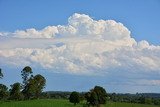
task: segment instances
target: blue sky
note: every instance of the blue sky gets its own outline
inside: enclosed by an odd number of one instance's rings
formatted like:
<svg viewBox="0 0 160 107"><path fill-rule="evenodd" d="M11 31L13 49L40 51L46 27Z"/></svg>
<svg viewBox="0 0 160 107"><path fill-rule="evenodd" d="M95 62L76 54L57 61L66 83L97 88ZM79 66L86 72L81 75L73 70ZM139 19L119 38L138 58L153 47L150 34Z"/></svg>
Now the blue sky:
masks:
<svg viewBox="0 0 160 107"><path fill-rule="evenodd" d="M96 85L100 85L105 87L107 91L112 92L129 92L133 93L138 92L160 92L160 83L159 81L160 71L158 68L160 62L154 60L156 59L160 59L159 53L160 53L159 49L160 27L160 13L159 15L160 7L160 1L158 0L118 0L79 0L81 1L70 0L66 1L62 0L40 0L29 1L13 0L15 1L7 0L0 0L0 33L3 37L6 33L11 32L6 35L10 37L14 36L20 38L18 37L24 36L20 33L13 33L18 30L25 31L26 29L35 28L38 32L48 26L55 26L60 25L65 26L73 24L68 22L70 16L73 19L70 21L74 21L75 17L79 17L92 19L97 21L100 20L113 20L117 22L121 22L125 27L121 26L124 30L125 28L129 29L125 32L127 38L129 34L136 42L138 48L142 46L148 49L142 49L142 52L136 51L136 56L133 56L134 52L128 51L125 47L125 53L123 50L119 52L116 51L111 54L118 54L124 52L125 55L131 58L127 60L124 56L120 55L116 57L120 64L126 63L130 63L134 66L139 70L133 70L134 67L130 69L130 65L117 68L113 65L109 69L104 67L100 68L89 67L93 65L87 65L88 71L82 73L75 74L66 72L65 69L59 69L57 70L61 72L56 73L57 68L51 69L50 67L46 69L45 67L52 62L48 62L38 63L33 61L41 59L39 55L38 58L34 57L30 63L28 59L24 60L26 64L32 65L35 73L39 73L43 75L47 78L47 85L45 90L62 90L71 91L75 90L80 91L86 91L95 86ZM26 47L30 47L35 49L45 47L44 45L38 45L39 43L50 45L52 41L45 40L43 41L37 39L35 43L29 42L24 42L25 46L21 46L26 39L22 40L8 39L4 38L0 38L1 45L0 47L2 55L0 57L0 61L1 67L6 75L2 81L2 82L7 84L8 86L14 82L21 81L20 72L22 68L26 65L18 65L16 68L11 59L19 61L23 56L15 56L6 58L5 53L9 56L10 48L14 48L10 46L14 44L16 48L20 48L25 49ZM146 65L142 64L142 66L134 63L132 64L133 60L129 60L133 57L137 60L137 55L140 59L143 55L142 62L149 60L151 61L149 71L143 72ZM65 51L60 57L69 58L66 60L75 60L70 64L75 64L76 66L80 66L78 61L76 59L72 58L75 54L68 55ZM66 65L60 62L56 62L53 66L64 67L73 66L71 65ZM83 38L75 38L69 37L68 41L78 41L84 42ZM33 36L34 32L28 31L26 35ZM62 42L67 46L68 42L65 40L60 40L56 40ZM102 52L104 53L100 55L107 57L107 55L112 53ZM88 75L91 71L93 69L95 75ZM154 51L150 50L152 44L155 46ZM122 75L118 70L124 71L125 75ZM105 61L102 65L108 66L108 63ZM81 55L75 57L80 60ZM151 85L144 83L150 81ZM16 40L21 45L16 45ZM34 47L28 44L26 43L34 44ZM140 83L134 80L140 79ZM19 53L20 50L13 50ZM50 60L50 56L46 59L46 60ZM129 37L128 41L133 40ZM116 32L111 31L113 35ZM64 32L59 34L63 36ZM97 42L93 40L92 42L95 42L95 46ZM78 15L73 15L78 12ZM145 39L145 42L140 42ZM81 21L80 18L76 20ZM101 71L100 73L95 70ZM132 46L135 43L131 43ZM103 47L103 44L99 46ZM28 52L30 51L26 50L24 51ZM36 53L40 52L36 50ZM42 52L46 53L42 49ZM92 58L92 54L91 56L88 58ZM115 23L113 22L107 22L110 23ZM150 46L147 45L149 42ZM129 30L131 34L128 33ZM84 54L86 51L84 49ZM89 50L92 52L94 50ZM51 72L55 70L56 72ZM102 75L97 75L102 73ZM91 41L87 39L87 41Z"/></svg>
<svg viewBox="0 0 160 107"><path fill-rule="evenodd" d="M158 40L160 35L159 27L160 29L160 20L159 22L160 16L159 12L160 8L160 1L158 0L147 0L149 1L144 0L136 1L138 0L131 1L133 0L123 0L119 1L115 0L104 0L98 1L99 0L90 1L92 0L85 1L87 0L74 1L72 0L68 1L60 0L56 1L50 0L44 1L46 0L37 1L39 0L29 1L23 1L17 0L13 1L7 0L1 0L0 3L0 10L1 16L0 23L0 31L14 31L18 29L23 29L32 28L41 29L45 27L46 26L51 25L66 24L67 22L67 18L74 13L82 13L87 14L91 16L95 19L105 19L103 20L112 19L121 22L128 28L132 31L132 36L137 40L141 40L145 39L152 43L153 44L159 44Z"/></svg>

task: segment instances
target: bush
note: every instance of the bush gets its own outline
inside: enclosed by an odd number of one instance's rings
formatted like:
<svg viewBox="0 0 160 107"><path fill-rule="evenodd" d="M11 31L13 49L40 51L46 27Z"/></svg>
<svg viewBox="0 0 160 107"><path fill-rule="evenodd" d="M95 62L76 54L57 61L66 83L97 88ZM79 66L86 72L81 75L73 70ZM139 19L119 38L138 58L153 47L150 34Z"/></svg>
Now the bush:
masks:
<svg viewBox="0 0 160 107"><path fill-rule="evenodd" d="M73 104L75 105L80 102L80 97L79 93L74 91L75 92L72 92L69 98L69 100L71 103L75 103Z"/></svg>

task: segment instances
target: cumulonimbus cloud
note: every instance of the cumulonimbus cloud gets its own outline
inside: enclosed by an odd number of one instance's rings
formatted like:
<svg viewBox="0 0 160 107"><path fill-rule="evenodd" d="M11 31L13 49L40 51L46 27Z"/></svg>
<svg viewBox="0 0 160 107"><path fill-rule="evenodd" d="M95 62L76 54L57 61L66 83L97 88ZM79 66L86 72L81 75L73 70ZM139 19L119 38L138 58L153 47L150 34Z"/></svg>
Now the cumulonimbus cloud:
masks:
<svg viewBox="0 0 160 107"><path fill-rule="evenodd" d="M88 15L76 13L69 17L67 25L49 26L41 30L37 30L33 28L25 30L18 30L14 32L0 32L0 65L20 66L31 65L37 67L44 68L54 72L67 73L82 75L105 75L115 73L122 75L135 73L140 74L150 74L155 75L160 74L160 46L155 46L150 44L145 40L137 42L131 35L130 31L121 23L113 20L95 20L88 16Z"/></svg>

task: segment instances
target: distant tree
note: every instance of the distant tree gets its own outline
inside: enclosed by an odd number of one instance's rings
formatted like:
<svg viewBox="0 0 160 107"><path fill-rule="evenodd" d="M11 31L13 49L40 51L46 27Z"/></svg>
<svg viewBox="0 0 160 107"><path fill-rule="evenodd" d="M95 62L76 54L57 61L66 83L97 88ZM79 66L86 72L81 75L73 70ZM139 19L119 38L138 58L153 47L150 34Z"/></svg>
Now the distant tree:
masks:
<svg viewBox="0 0 160 107"><path fill-rule="evenodd" d="M160 99L157 99L157 98L153 100L153 103L156 105L160 105Z"/></svg>
<svg viewBox="0 0 160 107"><path fill-rule="evenodd" d="M90 92L86 93L85 96L86 99L88 104L94 106L99 106L101 104L105 104L107 99L107 94L104 88L99 86L95 86L94 89L91 89Z"/></svg>
<svg viewBox="0 0 160 107"><path fill-rule="evenodd" d="M142 96L140 98L139 96L139 101L141 104L145 104L145 98L146 97Z"/></svg>
<svg viewBox="0 0 160 107"><path fill-rule="evenodd" d="M22 100L23 98L23 94L21 92L21 88L22 88L20 83L16 82L18 83L13 83L15 84L11 85L10 94L10 99L13 100Z"/></svg>
<svg viewBox="0 0 160 107"><path fill-rule="evenodd" d="M75 103L73 104L75 105L80 102L80 96L78 92L74 91L75 92L72 92L69 98L69 100L71 103Z"/></svg>
<svg viewBox="0 0 160 107"><path fill-rule="evenodd" d="M25 66L21 72L22 77L23 81L23 87L25 87L27 85L28 81L28 79L31 77L28 77L33 75L30 75L34 72L32 72L32 68L28 66L26 66L26 68Z"/></svg>
<svg viewBox="0 0 160 107"><path fill-rule="evenodd" d="M7 99L9 94L8 89L8 87L6 85L2 84L0 84L0 100L6 100Z"/></svg>
<svg viewBox="0 0 160 107"><path fill-rule="evenodd" d="M115 102L117 101L117 97L116 93L113 93L110 95L110 99Z"/></svg>
<svg viewBox="0 0 160 107"><path fill-rule="evenodd" d="M98 99L98 103L101 104L105 104L106 103L106 99L107 95L106 91L103 87L97 86L95 86L94 89L94 91L97 95Z"/></svg>
<svg viewBox="0 0 160 107"><path fill-rule="evenodd" d="M39 98L40 95L45 87L46 81L46 80L42 75L38 74L39 75L34 76L28 80L28 82L23 91L24 94L26 99L35 98Z"/></svg>
<svg viewBox="0 0 160 107"><path fill-rule="evenodd" d="M0 70L0 79L3 78L3 75L1 67Z"/></svg>

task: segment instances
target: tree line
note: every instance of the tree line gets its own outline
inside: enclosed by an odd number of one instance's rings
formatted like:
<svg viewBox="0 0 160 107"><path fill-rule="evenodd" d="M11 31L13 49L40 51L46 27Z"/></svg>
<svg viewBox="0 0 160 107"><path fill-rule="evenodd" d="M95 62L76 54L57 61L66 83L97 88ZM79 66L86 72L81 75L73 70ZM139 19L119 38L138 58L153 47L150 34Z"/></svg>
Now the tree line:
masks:
<svg viewBox="0 0 160 107"><path fill-rule="evenodd" d="M132 103L147 104L156 105L160 105L160 94L152 93L143 93L129 94L123 94L109 93L108 96L109 100L115 102L121 102Z"/></svg>
<svg viewBox="0 0 160 107"><path fill-rule="evenodd" d="M82 92L80 93L75 91L71 92L53 92L55 91L47 92L43 92L43 90L45 87L46 83L46 79L41 75L40 74L34 75L33 74L32 68L28 66L27 66L22 69L21 74L22 79L22 83L17 82L11 85L10 84L10 89L5 85L4 84L0 84L0 100L4 100L2 101L9 100L17 100L17 101L21 100L40 99L38 98L49 99L69 99L69 101L75 105L79 103L84 100L85 100L86 103L84 105L88 107L90 106L94 106L98 107L103 104L104 104L108 101L113 102L121 102L132 103L149 104L160 105L160 93L159 95L157 94L125 94L107 93L105 89L104 88L100 86L96 86L92 89L87 92ZM3 79L4 75L1 68L0 69L0 79Z"/></svg>
<svg viewBox="0 0 160 107"><path fill-rule="evenodd" d="M69 101L75 105L77 104L82 100L86 100L86 104L85 105L89 107L89 106L93 106L100 107L100 105L106 104L107 99L107 95L106 91L103 87L97 86L95 86L95 87L88 92L87 92L82 96L80 96L79 92L77 92L75 91L70 94Z"/></svg>
<svg viewBox="0 0 160 107"><path fill-rule="evenodd" d="M117 102L134 103L144 104L155 105L160 105L160 94L146 93L127 94L122 94L110 93L106 93L105 89L104 88L99 86L95 86L93 90L92 88L89 92L82 93L74 92L73 91L70 95L69 99L71 103L75 103L73 104L75 105L80 102L80 101L85 100L87 101L86 105L89 107L90 106L94 106L99 107L101 105L106 103L107 101L112 102Z"/></svg>
<svg viewBox="0 0 160 107"><path fill-rule="evenodd" d="M33 74L32 68L28 66L26 66L26 68L25 66L21 72L22 80L23 80L22 83L17 82L11 85L10 84L10 89L5 85L4 84L0 84L0 100L24 100L35 99L39 98L42 92L45 87L46 83L46 79L41 75L40 74L34 75ZM0 79L3 79L4 76L2 72L2 70L0 67Z"/></svg>
<svg viewBox="0 0 160 107"><path fill-rule="evenodd" d="M2 84L0 84L0 100L4 100L2 101L9 100L17 100L15 101L24 100L37 99L41 97L42 98L49 98L47 94L43 92L42 94L42 92L45 87L46 83L46 79L41 75L40 74L34 75L33 74L32 68L28 66L25 66L21 72L22 82L22 83L17 82L9 86L12 88L8 89L8 88L6 85ZM86 99L87 103L85 104L88 106L92 105L93 106L97 106L97 107L102 104L105 104L106 102L107 93L106 92L104 88L99 86L96 86L88 92L82 95L82 96L78 93L80 92L73 91L75 92L69 93L69 95L65 98L69 99L69 101L75 105L81 101L82 100ZM4 75L3 76L2 69L0 69L0 79L2 79Z"/></svg>

